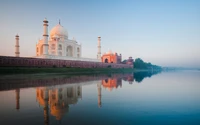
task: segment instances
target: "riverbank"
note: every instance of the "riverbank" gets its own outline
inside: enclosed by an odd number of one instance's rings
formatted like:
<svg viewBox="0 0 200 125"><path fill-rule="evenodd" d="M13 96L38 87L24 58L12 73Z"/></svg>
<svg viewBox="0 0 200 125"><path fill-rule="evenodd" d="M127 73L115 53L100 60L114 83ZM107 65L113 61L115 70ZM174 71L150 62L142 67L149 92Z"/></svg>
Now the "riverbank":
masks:
<svg viewBox="0 0 200 125"><path fill-rule="evenodd" d="M134 67L133 72L147 72L152 71L153 72L162 71L162 69L150 69L152 70L148 69L139 69L135 68Z"/></svg>
<svg viewBox="0 0 200 125"><path fill-rule="evenodd" d="M51 73L56 74L54 73L59 74L70 74L68 75L73 74L92 74L109 73L124 73L133 72L133 69L131 68L120 68L116 69L112 68L65 68L67 67L59 68L34 68L18 67L0 67L0 73L1 75L14 74L36 74L40 73L38 74L46 73L53 74Z"/></svg>

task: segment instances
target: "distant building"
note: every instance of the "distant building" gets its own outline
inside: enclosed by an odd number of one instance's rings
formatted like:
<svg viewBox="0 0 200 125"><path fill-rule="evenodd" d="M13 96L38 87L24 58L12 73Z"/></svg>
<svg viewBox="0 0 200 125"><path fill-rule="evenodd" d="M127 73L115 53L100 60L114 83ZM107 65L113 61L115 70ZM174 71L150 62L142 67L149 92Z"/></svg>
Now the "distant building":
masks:
<svg viewBox="0 0 200 125"><path fill-rule="evenodd" d="M122 58L121 54L119 55L116 53L112 53L111 49L110 51L106 52L108 53L103 54L103 56L101 58L102 62L105 63L117 63L117 64L121 63Z"/></svg>
<svg viewBox="0 0 200 125"><path fill-rule="evenodd" d="M133 57L129 57L129 58L126 62L126 64L131 65L133 65L134 61L135 60L131 58Z"/></svg>

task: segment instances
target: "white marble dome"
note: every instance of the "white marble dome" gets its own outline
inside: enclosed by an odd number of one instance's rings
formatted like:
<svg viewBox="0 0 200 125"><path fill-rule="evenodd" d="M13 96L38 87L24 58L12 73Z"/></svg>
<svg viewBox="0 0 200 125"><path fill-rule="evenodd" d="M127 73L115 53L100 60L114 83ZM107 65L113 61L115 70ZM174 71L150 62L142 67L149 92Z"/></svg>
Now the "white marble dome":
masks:
<svg viewBox="0 0 200 125"><path fill-rule="evenodd" d="M66 29L62 26L59 24L57 25L51 29L50 34L50 38L54 38L52 37L57 36L63 38L68 39L68 33Z"/></svg>

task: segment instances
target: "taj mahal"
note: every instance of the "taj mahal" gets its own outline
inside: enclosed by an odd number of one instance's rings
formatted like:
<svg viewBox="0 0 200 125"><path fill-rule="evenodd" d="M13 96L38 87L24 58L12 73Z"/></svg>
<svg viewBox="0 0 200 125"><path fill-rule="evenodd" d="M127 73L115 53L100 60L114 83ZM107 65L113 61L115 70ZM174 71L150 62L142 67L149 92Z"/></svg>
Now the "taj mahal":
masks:
<svg viewBox="0 0 200 125"><path fill-rule="evenodd" d="M66 29L60 24L60 20L59 22L56 26L51 29L50 34L48 34L48 22L46 18L45 18L43 22L44 31L43 34L43 39L39 40L36 46L36 57L39 58L59 59L66 60L74 60L87 61L100 62L101 60L101 47L100 43L101 37L98 37L98 50L97 59L83 58L82 55L82 48L81 44L78 43L74 37L72 40L68 39L68 33Z"/></svg>
<svg viewBox="0 0 200 125"><path fill-rule="evenodd" d="M48 46L49 46L48 50L48 54L51 55L55 55L71 57L77 57L77 58L81 57L81 45L77 43L77 41L75 39L71 40L68 39L68 34L66 30L65 30L63 26L61 26L60 21L58 25L57 25L51 30L50 35L50 40L48 42ZM36 55L39 56L43 55L43 46L44 40L39 40L37 45L36 46ZM48 24L43 24L46 25Z"/></svg>
<svg viewBox="0 0 200 125"><path fill-rule="evenodd" d="M69 39L68 32L61 24L59 19L59 23L50 30L50 35L48 32L48 20L45 18L43 21L43 39L39 39L37 43L36 44L36 54L33 58L51 59L68 60L94 62L112 63L116 63L120 64L122 59L122 55L115 52L114 53L110 50L102 55L101 54L101 38L102 37L98 36L97 49L97 55L96 53L97 58L86 58L82 57L82 45L76 41L76 40L73 36L73 39ZM15 55L16 57L20 57L19 40L19 35L16 35Z"/></svg>
<svg viewBox="0 0 200 125"><path fill-rule="evenodd" d="M97 38L97 47L96 58L86 58L82 57L82 46L75 38L71 39L69 39L68 31L62 26L60 22L50 30L50 33L48 33L48 20L45 18L43 21L43 39L39 39L37 43L36 44L35 49L36 53L35 56L29 58L23 57L20 57L20 52L19 35L15 35L15 57L19 57L21 58L3 57L1 57L0 60L7 60L8 58L8 61L1 61L3 66L9 66L8 62L11 60L12 65L19 66L23 65L32 66L53 66L51 65L56 66L55 65L59 67L63 66L88 67L97 67L101 68L109 66L112 62L113 67L119 68L122 67L132 67L133 61L132 56L131 58L130 56L125 66L122 62L122 55L117 53L110 50L102 55L101 54L101 38L99 35ZM22 59L25 61L19 60L17 59Z"/></svg>

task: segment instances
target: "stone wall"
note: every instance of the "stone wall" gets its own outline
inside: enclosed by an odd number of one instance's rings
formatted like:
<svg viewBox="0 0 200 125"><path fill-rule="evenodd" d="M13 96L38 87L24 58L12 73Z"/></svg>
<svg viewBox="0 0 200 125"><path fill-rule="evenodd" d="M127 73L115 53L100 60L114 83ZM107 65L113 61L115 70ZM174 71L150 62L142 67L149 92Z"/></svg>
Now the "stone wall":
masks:
<svg viewBox="0 0 200 125"><path fill-rule="evenodd" d="M67 60L49 59L34 58L22 57L18 57L4 56L0 56L0 67L71 67L88 68L108 68L106 67L111 66L113 68L132 68L132 66L131 65L123 64L108 63L96 62L83 61L71 60Z"/></svg>

